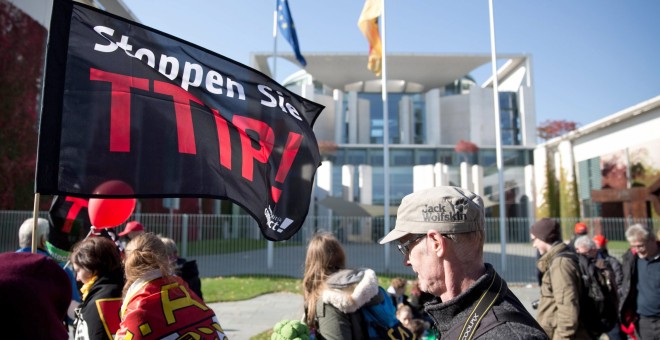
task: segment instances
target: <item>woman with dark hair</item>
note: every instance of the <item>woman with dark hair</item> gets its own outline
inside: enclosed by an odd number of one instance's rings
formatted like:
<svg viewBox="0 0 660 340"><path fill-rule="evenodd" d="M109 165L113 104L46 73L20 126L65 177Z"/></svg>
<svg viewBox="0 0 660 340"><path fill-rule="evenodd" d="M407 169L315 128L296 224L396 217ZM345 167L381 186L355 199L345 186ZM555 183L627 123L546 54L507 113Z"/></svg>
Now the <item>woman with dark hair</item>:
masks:
<svg viewBox="0 0 660 340"><path fill-rule="evenodd" d="M201 298L191 292L186 283L179 277L173 274L173 270L168 256L167 247L158 236L152 233L143 233L130 241L127 245L125 251L125 266L126 283L124 287L124 299L120 311L121 323L116 339L159 339L164 338L227 339L213 310L203 303Z"/></svg>
<svg viewBox="0 0 660 340"><path fill-rule="evenodd" d="M77 309L74 323L75 339L112 339L117 329L117 324L112 325L107 322L113 315L117 315L121 302L122 288L124 284L121 257L118 249L115 243L104 237L91 237L83 240L74 246L73 251L70 257L78 281L84 283L81 289L83 301Z"/></svg>

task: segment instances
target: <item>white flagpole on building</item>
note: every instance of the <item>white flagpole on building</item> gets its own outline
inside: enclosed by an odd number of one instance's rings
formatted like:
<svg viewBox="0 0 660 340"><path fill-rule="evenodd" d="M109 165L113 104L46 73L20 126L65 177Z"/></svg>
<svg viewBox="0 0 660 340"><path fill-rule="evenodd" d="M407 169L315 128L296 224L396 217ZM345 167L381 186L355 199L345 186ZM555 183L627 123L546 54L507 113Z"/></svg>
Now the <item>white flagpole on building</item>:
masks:
<svg viewBox="0 0 660 340"><path fill-rule="evenodd" d="M388 107L387 84L386 42L385 5L385 0L382 0L381 27L382 61L381 83L381 87L383 107L383 145L384 149L383 156L384 182L384 235L387 235L390 231L390 201L389 148L389 122ZM390 244L389 242L385 244L385 266L386 270L390 270Z"/></svg>
<svg viewBox="0 0 660 340"><path fill-rule="evenodd" d="M498 171L499 197L500 223L501 259L502 271L506 273L506 233L505 229L506 211L506 206L504 188L503 163L501 139L500 118L498 83L496 59L495 34L494 27L493 4L492 0L489 0L490 33L491 47L491 57L493 84L493 101L495 118L496 140L496 159Z"/></svg>
<svg viewBox="0 0 660 340"><path fill-rule="evenodd" d="M277 34L278 30L277 19L277 6L274 11L273 18L273 38L274 42L273 46L272 67L273 71L272 72L272 79L277 82L276 75L277 77ZM273 241L267 241L267 267L269 270L273 268L274 258L274 248Z"/></svg>
<svg viewBox="0 0 660 340"><path fill-rule="evenodd" d="M274 19L273 26L273 38L274 42L273 46L272 65L273 70L272 74L272 78L277 82L276 76L277 74L277 34L278 30L277 21L277 7L274 11L273 18Z"/></svg>

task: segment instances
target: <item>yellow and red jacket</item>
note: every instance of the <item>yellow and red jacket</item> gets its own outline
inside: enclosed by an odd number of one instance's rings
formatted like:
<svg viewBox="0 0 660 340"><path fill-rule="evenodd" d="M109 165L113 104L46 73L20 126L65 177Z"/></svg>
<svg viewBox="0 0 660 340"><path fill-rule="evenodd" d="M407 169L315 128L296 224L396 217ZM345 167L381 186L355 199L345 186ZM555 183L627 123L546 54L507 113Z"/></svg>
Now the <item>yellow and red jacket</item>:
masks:
<svg viewBox="0 0 660 340"><path fill-rule="evenodd" d="M176 276L160 277L151 280L134 283L124 300L121 312L121 323L116 339L155 339L168 338L175 339L179 338L188 339L217 339L222 340L227 338L213 310L205 304L201 299L191 292L189 288L182 279Z"/></svg>

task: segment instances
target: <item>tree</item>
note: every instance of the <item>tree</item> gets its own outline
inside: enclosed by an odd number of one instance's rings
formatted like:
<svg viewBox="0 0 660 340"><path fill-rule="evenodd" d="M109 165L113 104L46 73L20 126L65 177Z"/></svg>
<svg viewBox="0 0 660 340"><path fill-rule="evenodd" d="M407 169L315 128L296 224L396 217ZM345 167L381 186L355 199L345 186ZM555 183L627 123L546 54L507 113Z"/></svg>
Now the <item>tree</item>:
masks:
<svg viewBox="0 0 660 340"><path fill-rule="evenodd" d="M325 157L334 155L338 148L337 144L333 141L319 141L318 144L319 150L321 155Z"/></svg>
<svg viewBox="0 0 660 340"><path fill-rule="evenodd" d="M477 145L469 141L466 141L462 139L457 142L457 143L455 147L455 151L458 153L463 155L464 162L468 162L468 155L471 158L477 153L479 149Z"/></svg>
<svg viewBox="0 0 660 340"><path fill-rule="evenodd" d="M544 141L560 136L576 129L579 125L577 122L565 120L546 120L537 127L538 136Z"/></svg>
<svg viewBox="0 0 660 340"><path fill-rule="evenodd" d="M0 6L0 64L0 210L9 209L30 209L34 192L34 184L37 144L37 119L38 103L46 33L46 29L27 15L7 1L1 1Z"/></svg>

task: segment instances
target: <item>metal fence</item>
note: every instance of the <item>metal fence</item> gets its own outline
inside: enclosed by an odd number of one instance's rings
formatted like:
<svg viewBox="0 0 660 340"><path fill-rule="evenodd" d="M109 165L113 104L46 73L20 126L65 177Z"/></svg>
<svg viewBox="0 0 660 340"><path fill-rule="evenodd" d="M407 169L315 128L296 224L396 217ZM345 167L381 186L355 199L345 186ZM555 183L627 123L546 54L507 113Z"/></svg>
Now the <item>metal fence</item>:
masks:
<svg viewBox="0 0 660 340"><path fill-rule="evenodd" d="M300 231L289 240L280 242L269 242L264 239L256 223L250 216L187 214L135 214L129 220L139 220L148 231L172 238L178 243L180 256L197 261L202 277L211 277L250 274L278 276L302 277L307 240L318 230L331 231L343 244L347 255L348 267L370 267L378 272L407 276L413 275L412 270L403 264L403 258L394 245L381 245L376 242L383 236L384 218L309 216ZM529 242L529 226L534 222L524 218L510 218L505 221L505 242L500 241L500 219L489 217L486 221L486 240L484 248L484 260L495 267L510 284L536 283L536 251ZM610 240L624 240L624 231L627 225L637 222L650 226L657 226L660 220L633 221L625 219L561 219L561 223L565 240L572 236L574 224L579 221L585 222L589 227L591 235L602 233ZM13 251L18 247L18 229L24 220L32 216L32 211L0 211L0 252ZM620 256L623 250L614 250L613 255ZM392 218L390 226L394 226L396 219ZM47 213L41 212L40 217L47 217ZM123 230L123 225L117 227L119 231Z"/></svg>

